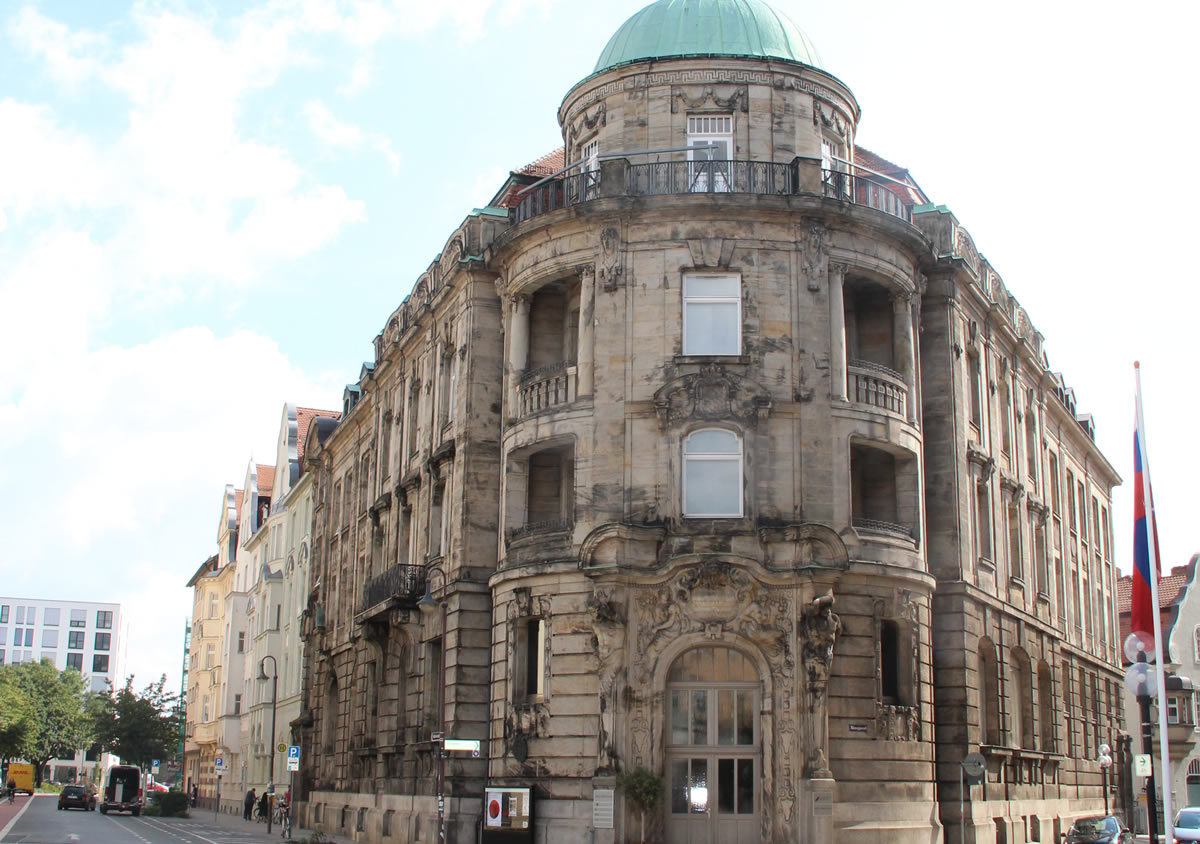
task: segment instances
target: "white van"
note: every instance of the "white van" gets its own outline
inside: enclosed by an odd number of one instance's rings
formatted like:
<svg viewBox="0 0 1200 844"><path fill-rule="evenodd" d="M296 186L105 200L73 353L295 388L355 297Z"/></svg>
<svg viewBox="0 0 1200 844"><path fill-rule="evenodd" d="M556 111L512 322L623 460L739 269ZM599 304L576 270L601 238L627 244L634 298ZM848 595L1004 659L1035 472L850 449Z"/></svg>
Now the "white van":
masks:
<svg viewBox="0 0 1200 844"><path fill-rule="evenodd" d="M106 814L110 811L128 811L134 816L139 816L143 803L142 773L138 767L126 765L115 765L108 770L104 792L99 808L101 813Z"/></svg>

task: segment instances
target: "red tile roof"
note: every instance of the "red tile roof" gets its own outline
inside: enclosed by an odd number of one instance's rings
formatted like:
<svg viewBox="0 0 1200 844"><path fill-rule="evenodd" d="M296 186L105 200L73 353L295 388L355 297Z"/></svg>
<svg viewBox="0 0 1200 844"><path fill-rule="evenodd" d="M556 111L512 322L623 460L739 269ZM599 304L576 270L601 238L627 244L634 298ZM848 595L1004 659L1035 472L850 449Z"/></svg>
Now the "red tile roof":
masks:
<svg viewBox="0 0 1200 844"><path fill-rule="evenodd" d="M516 205L519 200L518 193L528 184L551 175L565 166L565 147L559 147L510 174L507 181L496 198L493 199L492 204L499 207L511 207Z"/></svg>
<svg viewBox="0 0 1200 844"><path fill-rule="evenodd" d="M909 202L915 204L926 204L930 201L923 191L911 176L907 169L895 164L860 146L855 145L854 156L854 161L857 166L891 178L903 184L889 184L890 188L901 195Z"/></svg>
<svg viewBox="0 0 1200 844"><path fill-rule="evenodd" d="M256 464L256 479L258 495L268 497L272 495L275 467L270 465L262 464Z"/></svg>
<svg viewBox="0 0 1200 844"><path fill-rule="evenodd" d="M537 159L516 172L523 175L531 175L541 177L548 176L561 169L565 166L565 147L560 147Z"/></svg>
<svg viewBox="0 0 1200 844"><path fill-rule="evenodd" d="M1164 636L1169 636L1173 606L1176 600L1182 598L1182 593L1188 582L1190 565L1173 567L1169 574L1159 580L1159 597L1160 619L1164 632ZM1119 644L1123 643L1131 631L1130 625L1131 603L1131 577L1127 574L1119 579L1117 585L1117 599L1119 619Z"/></svg>
<svg viewBox="0 0 1200 844"><path fill-rule="evenodd" d="M298 461L302 468L305 442L309 427L313 419L318 416L323 416L338 419L341 415L340 411L324 410L297 406L296 410L297 414L297 455Z"/></svg>

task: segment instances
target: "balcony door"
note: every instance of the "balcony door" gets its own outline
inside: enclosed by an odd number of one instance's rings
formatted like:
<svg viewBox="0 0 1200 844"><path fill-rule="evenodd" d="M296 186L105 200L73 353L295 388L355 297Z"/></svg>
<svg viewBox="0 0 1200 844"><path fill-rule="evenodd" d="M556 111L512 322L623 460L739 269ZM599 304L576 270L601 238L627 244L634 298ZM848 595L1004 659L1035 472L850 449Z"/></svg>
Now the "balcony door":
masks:
<svg viewBox="0 0 1200 844"><path fill-rule="evenodd" d="M687 137L688 155L688 175L690 192L727 192L731 189L730 164L733 143L731 115L693 115L688 117Z"/></svg>
<svg viewBox="0 0 1200 844"><path fill-rule="evenodd" d="M688 651L676 659L669 676L667 694L667 772L669 801L667 819L667 842L674 844L756 844L759 840L759 814L761 807L760 686L755 666L739 652L730 648L706 647Z"/></svg>

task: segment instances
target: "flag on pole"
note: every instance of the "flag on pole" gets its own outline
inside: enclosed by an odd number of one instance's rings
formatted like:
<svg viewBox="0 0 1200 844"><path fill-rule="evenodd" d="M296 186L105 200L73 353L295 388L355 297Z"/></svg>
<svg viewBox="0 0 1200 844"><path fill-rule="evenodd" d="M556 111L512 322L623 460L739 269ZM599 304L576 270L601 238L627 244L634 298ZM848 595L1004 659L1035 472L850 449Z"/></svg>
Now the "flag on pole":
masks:
<svg viewBox="0 0 1200 844"><path fill-rule="evenodd" d="M1145 433L1139 376L1135 390L1136 412L1134 439L1134 562L1131 580L1131 630L1153 635L1155 631L1155 618L1157 611L1155 595L1160 577L1159 551L1150 484L1149 469L1145 447ZM1149 551L1153 541L1153 558Z"/></svg>

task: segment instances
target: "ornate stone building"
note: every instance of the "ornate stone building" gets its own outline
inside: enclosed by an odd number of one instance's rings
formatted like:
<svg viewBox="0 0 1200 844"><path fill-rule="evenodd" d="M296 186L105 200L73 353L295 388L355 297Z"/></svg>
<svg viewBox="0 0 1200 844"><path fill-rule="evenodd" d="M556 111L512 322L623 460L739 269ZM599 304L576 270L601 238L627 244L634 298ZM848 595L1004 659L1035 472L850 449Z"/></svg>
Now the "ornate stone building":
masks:
<svg viewBox="0 0 1200 844"><path fill-rule="evenodd" d="M565 147L511 177L488 206L467 218L375 340L375 357L346 391L343 421L306 450L316 486L300 797L309 822L366 841L436 841L439 788L446 796L447 841L472 842L485 819L485 787L533 787L535 840L590 834L605 843L636 835L635 816L620 795L612 824L604 811L619 774L642 766L665 777L665 799L649 823L659 841L929 842L960 839L960 760L982 751L988 772L964 797L967 841L1051 840L1066 818L1102 807L1100 774L1087 751L1117 728L1116 653L1109 505L1115 477L1061 379L1048 370L1041 337L951 213L930 203L908 172L855 145L860 106L790 21L758 0L660 0L628 20L603 50L594 73L569 90L558 113ZM440 765L434 734L481 741L480 757L453 754ZM1063 488L1087 529L1068 531Z"/></svg>

